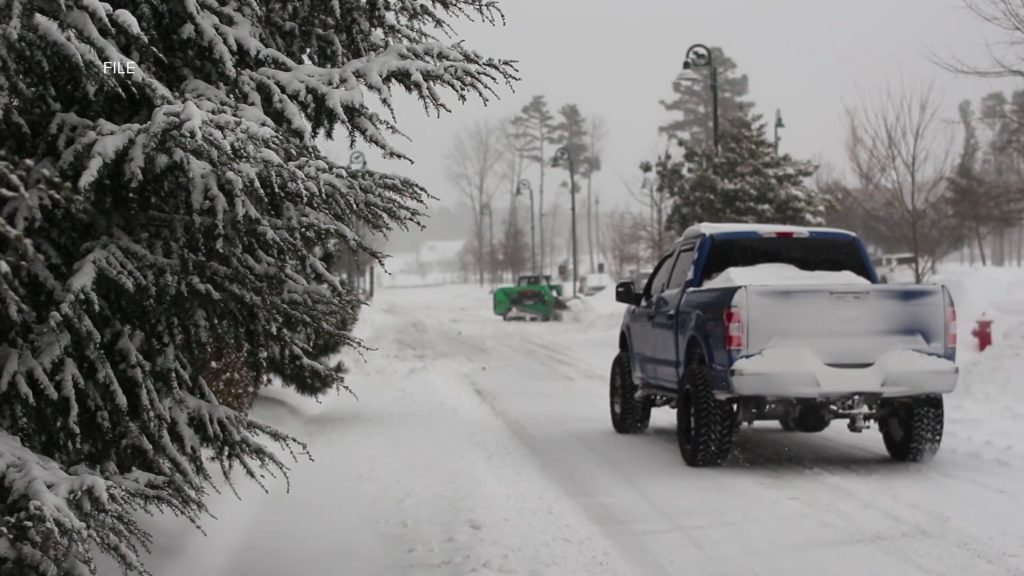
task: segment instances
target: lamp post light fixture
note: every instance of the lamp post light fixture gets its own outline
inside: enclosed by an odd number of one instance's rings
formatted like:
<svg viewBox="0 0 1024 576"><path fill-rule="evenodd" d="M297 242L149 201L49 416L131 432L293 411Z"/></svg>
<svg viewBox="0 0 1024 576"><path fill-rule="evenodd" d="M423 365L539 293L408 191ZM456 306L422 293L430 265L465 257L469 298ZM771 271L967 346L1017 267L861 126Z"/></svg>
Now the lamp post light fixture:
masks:
<svg viewBox="0 0 1024 576"><path fill-rule="evenodd" d="M779 145L780 141L779 130L786 128L782 118L780 109L776 109L774 127L774 149L776 157L779 151Z"/></svg>
<svg viewBox="0 0 1024 576"><path fill-rule="evenodd" d="M683 64L683 70L689 70L696 68L708 67L710 74L710 85L712 96L713 140L716 155L719 150L719 102L717 68L714 64L712 50L707 46L703 44L694 44L688 48Z"/></svg>
<svg viewBox="0 0 1024 576"><path fill-rule="evenodd" d="M556 151L555 157L556 163L566 162L569 170L570 181L569 186L571 205L571 223L573 283L573 298L577 297L578 271L578 255L577 242L576 219L576 204L575 197L576 193L575 178L575 169L574 160L567 146L563 146Z"/></svg>
<svg viewBox="0 0 1024 576"><path fill-rule="evenodd" d="M353 150L350 155L348 167L354 169L367 169L367 161L365 155L362 151L357 150Z"/></svg>
<svg viewBox="0 0 1024 576"><path fill-rule="evenodd" d="M518 183L517 188L517 195L521 195L524 190L528 191L530 204L531 259L531 271L534 273L539 273L537 266L537 257L535 243L535 223L534 196L532 186L529 181L525 179L521 179Z"/></svg>

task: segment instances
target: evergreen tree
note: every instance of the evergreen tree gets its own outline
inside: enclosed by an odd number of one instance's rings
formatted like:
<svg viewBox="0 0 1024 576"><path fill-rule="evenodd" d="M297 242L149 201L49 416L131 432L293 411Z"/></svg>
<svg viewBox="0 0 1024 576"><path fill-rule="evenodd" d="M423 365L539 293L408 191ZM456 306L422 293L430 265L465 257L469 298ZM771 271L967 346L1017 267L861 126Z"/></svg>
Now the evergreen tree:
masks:
<svg viewBox="0 0 1024 576"><path fill-rule="evenodd" d="M588 132L585 119L576 104L567 104L559 110L561 121L553 127L553 141L557 146L567 148L577 174L582 174L585 169L585 163L589 159ZM568 163L560 167L568 170Z"/></svg>
<svg viewBox="0 0 1024 576"><path fill-rule="evenodd" d="M150 537L133 519L136 511L170 510L198 523L212 479L210 464L229 474L238 468L254 480L286 469L265 442L302 449L302 444L218 402L213 390L277 377L303 394L317 395L344 386L344 366L330 358L340 347L360 345L350 332L361 304L353 289L328 270L319 249L337 239L378 259L380 255L354 230L381 233L418 221L426 190L406 178L338 165L317 150L315 138L338 135L376 147L389 157L406 158L387 138L399 132L391 107L393 89L414 94L429 113L447 111L443 88L462 100L474 93L486 100L496 84L513 80L513 65L444 41L458 17L501 21L494 2L476 0L285 2L133 2L10 0L0 2L0 320L0 476L8 479L0 485L0 574L82 574L94 572L93 549L112 556L129 572L144 573L140 557ZM136 62L133 74L104 74L104 61Z"/></svg>
<svg viewBox="0 0 1024 576"><path fill-rule="evenodd" d="M547 242L544 227L544 201L545 179L548 157L553 138L555 119L549 110L547 102L543 95L536 95L531 100L512 121L513 125L522 135L521 143L524 157L537 165L538 171L536 218L537 223L539 264L540 269L533 272L543 272L547 269L545 259L548 252L545 248Z"/></svg>
<svg viewBox="0 0 1024 576"><path fill-rule="evenodd" d="M773 144L767 136L765 124L757 117L732 117L722 134L720 155L709 149L689 149L681 161L666 153L655 165L658 185L668 189L674 200L668 223L668 227L679 234L692 224L704 221L755 222L806 225L821 224L826 206L825 199L805 183L817 168L810 163L796 160L788 155L775 155Z"/></svg>
<svg viewBox="0 0 1024 576"><path fill-rule="evenodd" d="M713 140L713 107L709 67L693 67L690 71L697 75L697 79L678 77L672 83L674 98L669 101L661 101L661 105L676 118L659 128L659 132L667 135L688 148L695 149L711 148ZM736 63L718 47L712 47L712 58L717 71L719 102L719 118L723 127L735 117L744 117L750 114L754 104L745 100L749 90L748 76L739 74Z"/></svg>

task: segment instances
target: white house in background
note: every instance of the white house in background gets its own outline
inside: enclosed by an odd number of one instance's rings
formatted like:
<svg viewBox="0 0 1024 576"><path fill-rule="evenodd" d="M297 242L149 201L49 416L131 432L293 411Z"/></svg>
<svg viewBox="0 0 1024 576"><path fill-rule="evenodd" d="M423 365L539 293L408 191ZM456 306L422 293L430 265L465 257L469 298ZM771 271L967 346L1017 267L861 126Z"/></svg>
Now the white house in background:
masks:
<svg viewBox="0 0 1024 576"><path fill-rule="evenodd" d="M394 253L385 263L390 276L382 280L382 286L404 286L444 284L459 281L460 272L459 254L465 242L464 240L431 240L423 243L416 252Z"/></svg>
<svg viewBox="0 0 1024 576"><path fill-rule="evenodd" d="M451 266L453 271L458 271L458 260L459 254L465 242L464 240L435 240L425 242L420 248L417 253L417 263L419 267L434 268L445 268Z"/></svg>

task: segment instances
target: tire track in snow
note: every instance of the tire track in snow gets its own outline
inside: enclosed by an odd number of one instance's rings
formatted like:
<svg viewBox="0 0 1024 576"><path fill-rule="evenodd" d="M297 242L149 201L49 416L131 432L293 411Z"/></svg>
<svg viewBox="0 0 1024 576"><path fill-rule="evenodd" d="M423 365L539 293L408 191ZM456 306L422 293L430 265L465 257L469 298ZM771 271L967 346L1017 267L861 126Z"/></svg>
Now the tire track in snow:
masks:
<svg viewBox="0 0 1024 576"><path fill-rule="evenodd" d="M1024 568L1007 560L1007 555L949 524L941 514L911 506L889 494L888 487L877 482L865 484L865 488L850 483L868 481L868 467L892 471L897 468L920 474L923 480L927 481L929 464L907 465L885 461L842 464L839 454L865 451L845 443L803 442L797 449L789 448L782 452L749 438L741 448L747 466L753 466L768 473L779 491L788 490L789 480L773 462L791 462L811 476L817 490L800 492L801 503L826 524L858 541L869 542L926 574L957 576L964 574L1020 574ZM860 477L853 480L832 472L838 467L846 474ZM894 533L880 533L879 527L899 527ZM965 564L964 554L974 561ZM978 571L983 565L988 571Z"/></svg>
<svg viewBox="0 0 1024 576"><path fill-rule="evenodd" d="M963 556L968 555L973 560L972 565L983 564L993 574L1016 574L1022 569L1010 560L1011 556L948 524L950 517L888 497L884 486L873 486L872 495L867 497L848 487L848 481L814 463L816 459L831 461L828 468L834 468L836 454L851 451L863 456L878 456L873 462L839 465L845 473L863 477L878 477L873 471L879 466L901 466L890 462L881 450L881 439L878 452L831 437L829 444L796 458L796 465L817 476L815 483L839 493L822 497L814 493L813 504L806 509L811 516L826 509L826 517L834 515L843 520L828 522L822 526L837 530L858 541L869 542L925 574L963 574ZM747 465L770 464L780 454L757 449L756 439L739 446L734 461ZM888 535L878 535L878 518L888 519L890 525L905 527L897 532L901 541L915 543L920 549L907 549L904 544L891 542ZM976 480L945 474L941 470L919 469L926 474L943 476L946 480L976 488L980 485ZM549 346L539 346L531 343L527 346L553 359L562 358ZM855 501L856 507L836 505L836 498ZM936 522L945 523L943 533L939 534L934 528ZM563 353L565 358L573 358L571 353ZM943 543L935 551L937 542Z"/></svg>

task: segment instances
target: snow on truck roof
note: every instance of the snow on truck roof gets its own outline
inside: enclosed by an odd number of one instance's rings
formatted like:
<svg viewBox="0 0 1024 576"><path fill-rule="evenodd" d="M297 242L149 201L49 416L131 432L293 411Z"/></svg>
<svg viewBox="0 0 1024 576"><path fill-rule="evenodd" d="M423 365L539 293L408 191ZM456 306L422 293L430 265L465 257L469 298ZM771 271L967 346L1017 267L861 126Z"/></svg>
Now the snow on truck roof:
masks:
<svg viewBox="0 0 1024 576"><path fill-rule="evenodd" d="M814 232L823 232L843 234L855 236L853 232L835 228L813 227L767 224L733 223L701 223L688 227L679 240L691 238L698 236L737 232L774 233L783 232L805 233Z"/></svg>

